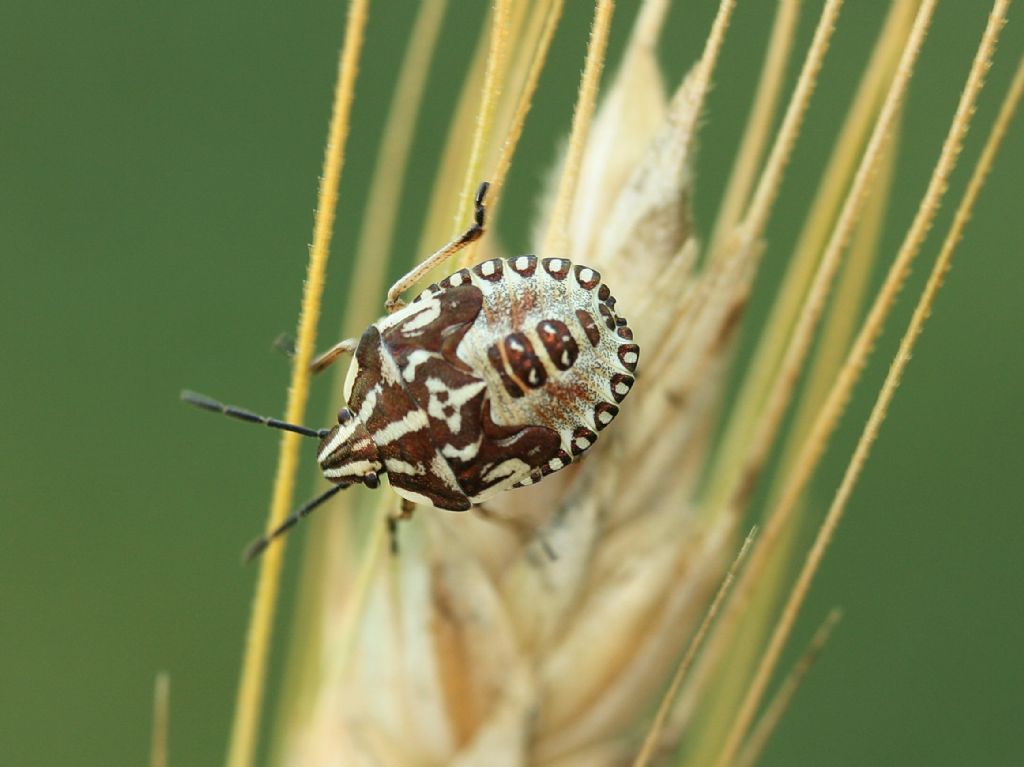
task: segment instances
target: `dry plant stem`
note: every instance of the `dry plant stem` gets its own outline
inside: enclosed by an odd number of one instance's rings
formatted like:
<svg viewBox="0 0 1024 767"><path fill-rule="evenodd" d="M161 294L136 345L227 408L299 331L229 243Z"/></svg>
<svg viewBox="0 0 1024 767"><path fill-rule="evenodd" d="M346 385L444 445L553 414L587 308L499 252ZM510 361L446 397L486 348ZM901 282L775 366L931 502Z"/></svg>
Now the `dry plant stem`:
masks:
<svg viewBox="0 0 1024 767"><path fill-rule="evenodd" d="M309 365L314 353L315 338L343 159L351 106L367 15L367 0L352 0L349 10L345 38L339 61L338 76L315 218L313 242L303 293L285 419L292 423L301 423L304 417L310 378ZM246 767L253 763L261 714L268 653L283 560L283 545L279 542L266 551L262 559L247 638L242 672L227 759L228 767ZM272 530L288 515L292 502L300 436L287 431L282 438L267 529Z"/></svg>
<svg viewBox="0 0 1024 767"><path fill-rule="evenodd" d="M761 161L776 111L787 64L789 60L800 10L800 0L783 0L777 8L769 43L750 116L716 219L708 250L712 262L719 262L725 252L723 245L736 225L748 200L758 167Z"/></svg>
<svg viewBox="0 0 1024 767"><path fill-rule="evenodd" d="M899 291L921 246L937 210L960 152L995 47L998 34L1005 21L1008 0L997 0L970 71L955 114L930 181L911 226L825 401L818 412L784 485L777 504L767 524L765 540L772 540L776 530L784 524L810 479L841 415Z"/></svg>
<svg viewBox="0 0 1024 767"><path fill-rule="evenodd" d="M841 0L830 0L823 9L799 76L793 95L790 100L779 131L742 224L735 233L748 245L736 249L743 252L760 237L782 180L783 171L790 157L827 51L837 16L841 6ZM726 490L726 481L731 477L727 469L735 463L730 459L747 440L746 422L733 417L729 422L715 461L709 473L711 478L704 505L710 514L721 506Z"/></svg>
<svg viewBox="0 0 1024 767"><path fill-rule="evenodd" d="M764 712L754 727L736 761L735 767L754 767L759 760L771 736L776 730L800 685L821 653L842 616L842 611L838 608L833 608L814 635L800 658L784 680L766 707Z"/></svg>
<svg viewBox="0 0 1024 767"><path fill-rule="evenodd" d="M156 675L154 691L153 726L150 759L150 767L167 767L168 763L170 677L167 672L161 672Z"/></svg>
<svg viewBox="0 0 1024 767"><path fill-rule="evenodd" d="M717 765L723 766L731 763L751 722L825 553L845 510L847 503L909 360L915 343L929 315L950 263L952 255L1024 89L1024 62L1018 70L960 204L931 273L879 393L843 478L788 598L728 737ZM1007 2L997 2L986 32L1000 27Z"/></svg>
<svg viewBox="0 0 1024 767"><path fill-rule="evenodd" d="M647 767L657 746L672 707L709 629L717 614L720 606L728 594L732 583L756 537L757 530L755 526L749 533L726 575L676 670L669 686L661 700L655 717L645 737L641 750L633 763L633 767Z"/></svg>
<svg viewBox="0 0 1024 767"><path fill-rule="evenodd" d="M567 154L561 176L557 195L544 240L543 252L550 257L563 256L567 250L568 223L588 134L595 107L599 82L604 63L614 4L613 0L597 0L587 53L574 113Z"/></svg>
<svg viewBox="0 0 1024 767"><path fill-rule="evenodd" d="M752 438L740 466L728 484L725 498L714 498L719 502L725 500L731 507L740 508L752 488L776 435L791 397L829 293L830 286L873 179L875 169L906 91L917 57L927 32L936 0L925 0L919 10L892 84L854 179L800 312L778 372L771 384L752 432Z"/></svg>
<svg viewBox="0 0 1024 767"><path fill-rule="evenodd" d="M458 236L472 217L474 195L483 177L483 163L485 144L489 137L501 87L500 75L506 54L510 0L494 0L491 21L490 45L484 78L483 90L471 150L453 226L452 237Z"/></svg>
<svg viewBox="0 0 1024 767"><path fill-rule="evenodd" d="M419 7L394 93L391 100L367 199L366 214L363 219L354 260L355 265L347 300L342 335L358 333L380 314L380 296L386 287L384 283L393 242L402 186L408 167L408 159L425 89L426 80L449 0L425 0Z"/></svg>

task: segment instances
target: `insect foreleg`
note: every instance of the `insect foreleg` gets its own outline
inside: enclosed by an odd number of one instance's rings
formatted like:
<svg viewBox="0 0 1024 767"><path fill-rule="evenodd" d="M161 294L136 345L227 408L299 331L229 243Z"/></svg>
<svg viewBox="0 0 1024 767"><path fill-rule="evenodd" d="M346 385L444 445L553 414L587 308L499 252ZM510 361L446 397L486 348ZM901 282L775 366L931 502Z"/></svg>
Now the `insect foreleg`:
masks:
<svg viewBox="0 0 1024 767"><path fill-rule="evenodd" d="M317 356L310 364L310 369L312 373L316 374L323 371L343 355L351 353L355 350L358 344L358 339L352 338L342 340L326 351Z"/></svg>
<svg viewBox="0 0 1024 767"><path fill-rule="evenodd" d="M342 355L353 352L357 348L359 339L355 338L350 338L342 340L326 351L314 358L310 364L310 371L314 374L320 373L331 365ZM293 339L288 333L283 333L276 338L272 347L290 358L294 357L296 352Z"/></svg>
<svg viewBox="0 0 1024 767"><path fill-rule="evenodd" d="M474 223L461 235L453 240L419 264L394 284L388 292L384 310L389 314L403 307L404 303L400 297L402 293L417 282L427 273L482 236L485 230L485 212L484 199L490 184L486 181L481 183L476 194L475 203Z"/></svg>

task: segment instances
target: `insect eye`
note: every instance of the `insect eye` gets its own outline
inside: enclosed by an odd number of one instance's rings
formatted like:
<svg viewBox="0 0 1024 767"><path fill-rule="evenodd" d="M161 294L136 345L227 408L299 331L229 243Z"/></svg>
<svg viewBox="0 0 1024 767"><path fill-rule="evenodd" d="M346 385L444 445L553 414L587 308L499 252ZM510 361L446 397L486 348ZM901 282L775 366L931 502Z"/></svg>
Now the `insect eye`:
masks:
<svg viewBox="0 0 1024 767"><path fill-rule="evenodd" d="M338 411L337 418L339 425L344 425L352 419L352 414L347 408L343 408Z"/></svg>
<svg viewBox="0 0 1024 767"><path fill-rule="evenodd" d="M363 481L366 487L372 489L376 489L379 485L379 476L375 473L370 473L364 477Z"/></svg>

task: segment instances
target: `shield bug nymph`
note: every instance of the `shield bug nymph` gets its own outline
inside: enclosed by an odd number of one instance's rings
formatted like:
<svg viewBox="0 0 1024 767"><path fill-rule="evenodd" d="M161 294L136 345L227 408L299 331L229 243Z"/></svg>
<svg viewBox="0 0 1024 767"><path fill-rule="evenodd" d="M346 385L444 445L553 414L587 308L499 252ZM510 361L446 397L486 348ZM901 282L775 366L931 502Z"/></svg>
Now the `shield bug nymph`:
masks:
<svg viewBox="0 0 1024 767"><path fill-rule="evenodd" d="M385 316L369 326L359 339L345 339L314 360L313 371L320 371L345 354L353 354L343 391L346 403L332 429L314 430L257 415L187 391L182 398L198 407L320 439L317 460L332 488L294 512L287 520L248 549L250 558L339 490L357 483L376 488L383 473L404 502L462 512L507 489L532 484L580 459L619 412L619 406L632 387L640 349L597 270L562 259L526 255L493 259L454 272L404 305L398 297L424 274L484 234L486 182L477 193L474 224L394 285L388 292Z"/></svg>

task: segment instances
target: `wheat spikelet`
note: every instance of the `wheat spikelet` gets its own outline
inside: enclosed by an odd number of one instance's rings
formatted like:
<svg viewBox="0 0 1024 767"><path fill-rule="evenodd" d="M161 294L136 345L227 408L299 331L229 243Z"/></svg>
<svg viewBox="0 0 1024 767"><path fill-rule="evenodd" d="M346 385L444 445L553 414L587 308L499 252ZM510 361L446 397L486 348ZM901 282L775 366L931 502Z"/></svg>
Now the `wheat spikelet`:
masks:
<svg viewBox="0 0 1024 767"><path fill-rule="evenodd" d="M827 2L758 185L752 183L750 166L760 159L775 97L765 96L728 214L715 232L715 252L704 253L692 216L696 138L733 3L723 1L703 56L680 83L666 84L655 55L668 3L648 0L639 10L619 67L600 81L613 3L599 1L572 134L539 205L534 237L539 254L557 252L597 268L614 292L644 351L640 372L624 413L583 462L528 488L504 494L473 513L451 514L424 509L401 531L401 556L388 556L381 520L398 501L386 491L373 496L352 491L320 526L324 533L304 565L305 615L299 624L275 754L281 764L599 767L633 763L664 690L738 549L751 496L743 484L775 440L774 428L751 450L748 438L764 415L765 394L777 379L758 380L750 408L721 455L713 452L737 338L763 248L764 231L834 29L840 2ZM561 4L500 2L495 5L462 98L454 113L449 153L472 146L471 156L444 167L425 232L447 232L457 203L461 222L474 178L497 168L497 199L561 12ZM669 700L649 741L654 763L676 763L675 750L699 713L706 690L718 680L737 621L722 620L723 627L675 707ZM364 252L346 336L373 317L364 283L382 284L383 263L367 264ZM795 24L791 14L780 22L767 58L783 69ZM468 259L505 255L492 235ZM868 155L856 195L866 194L878 156ZM375 219L398 193L393 184L380 193ZM836 238L835 258L853 230L853 213ZM742 613L752 596L738 593L725 613ZM898 110L888 106L878 132L889 133ZM767 735L762 726L742 758L760 750ZM697 753L719 754L720 730ZM876 120L884 105L877 98L865 110ZM416 101L419 82L394 108ZM437 36L426 31L420 44L430 48ZM425 49L409 56L421 68ZM408 143L389 156L408 157ZM778 89L778 70L765 86Z"/></svg>

